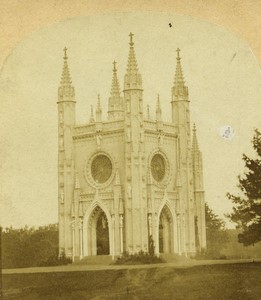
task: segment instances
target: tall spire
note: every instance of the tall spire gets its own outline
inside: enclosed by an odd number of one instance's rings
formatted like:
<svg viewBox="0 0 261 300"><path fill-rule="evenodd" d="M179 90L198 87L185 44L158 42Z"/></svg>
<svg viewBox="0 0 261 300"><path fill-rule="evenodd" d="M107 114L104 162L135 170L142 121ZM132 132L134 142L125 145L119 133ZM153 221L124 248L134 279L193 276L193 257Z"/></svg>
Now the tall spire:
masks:
<svg viewBox="0 0 261 300"><path fill-rule="evenodd" d="M182 69L181 64L180 50L178 47L176 51L177 52L177 56L176 58L177 62L176 67L176 71L175 75L174 84L176 86L180 84L184 86L184 81Z"/></svg>
<svg viewBox="0 0 261 300"><path fill-rule="evenodd" d="M63 57L64 61L62 74L61 78L61 82L60 82L62 87L70 87L72 82L71 81L70 73L68 63L67 49L68 50L66 47L62 50L64 51L64 55Z"/></svg>
<svg viewBox="0 0 261 300"><path fill-rule="evenodd" d="M193 132L192 145L192 150L194 151L198 151L199 149L199 148L196 132L196 126L194 122L193 128Z"/></svg>
<svg viewBox="0 0 261 300"><path fill-rule="evenodd" d="M129 34L130 39L129 46L130 44L128 60L127 71L128 74L135 74L139 71L138 70L136 58L134 47L133 36L135 35L132 33Z"/></svg>
<svg viewBox="0 0 261 300"><path fill-rule="evenodd" d="M62 74L60 82L60 86L58 90L58 98L59 96L58 102L65 102L63 101L70 102L75 102L74 97L75 95L74 88L72 85L68 63L67 49L66 47L62 50L64 51L63 62L63 67Z"/></svg>
<svg viewBox="0 0 261 300"><path fill-rule="evenodd" d="M177 60L176 66L176 70L175 74L173 90L176 97L179 96L188 96L188 90L186 86L185 85L184 76L183 78L183 73L181 65L180 49L178 47L176 51L177 53L176 61Z"/></svg>
<svg viewBox="0 0 261 300"><path fill-rule="evenodd" d="M117 76L116 60L115 62L114 60L113 65L113 73L111 89L111 97L116 99L120 98L120 89L119 82Z"/></svg>
<svg viewBox="0 0 261 300"><path fill-rule="evenodd" d="M117 75L116 61L114 61L113 64L113 72L111 89L108 106L108 114L109 120L114 120L118 118L122 118L123 116L123 100L120 94L120 87Z"/></svg>
<svg viewBox="0 0 261 300"><path fill-rule="evenodd" d="M125 90L130 89L142 89L142 81L141 76L138 71L138 67L135 53L134 46L133 38L134 34L132 33L129 34L130 39L129 46L129 51L127 67L126 74L124 80L124 88Z"/></svg>

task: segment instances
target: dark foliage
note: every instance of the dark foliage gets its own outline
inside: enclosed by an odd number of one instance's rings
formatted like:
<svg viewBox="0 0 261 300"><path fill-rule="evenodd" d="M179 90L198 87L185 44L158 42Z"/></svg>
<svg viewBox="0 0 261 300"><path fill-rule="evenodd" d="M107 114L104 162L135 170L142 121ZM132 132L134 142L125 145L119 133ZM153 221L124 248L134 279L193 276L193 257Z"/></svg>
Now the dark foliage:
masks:
<svg viewBox="0 0 261 300"><path fill-rule="evenodd" d="M228 259L252 259L261 258L261 243L258 243L254 245L249 247L245 247L242 243L238 243L238 235L241 231L238 229L229 229L227 230L226 230L228 237L229 241L228 242L227 247L222 250L222 254Z"/></svg>
<svg viewBox="0 0 261 300"><path fill-rule="evenodd" d="M58 257L58 224L50 224L52 225L43 226L36 229L25 226L25 227L20 229L8 228L3 229L1 234L2 254L2 268L14 268L29 267L66 264L70 262L64 256Z"/></svg>
<svg viewBox="0 0 261 300"><path fill-rule="evenodd" d="M72 262L71 258L66 257L64 253L62 255L58 256L58 252L53 255L49 256L46 260L43 260L40 262L39 263L40 266L51 266L64 265L71 264Z"/></svg>
<svg viewBox="0 0 261 300"><path fill-rule="evenodd" d="M151 264L160 263L164 263L165 261L159 257L143 251L140 251L140 252L133 254L129 254L128 252L124 252L122 256L117 259L114 264L125 265L145 264Z"/></svg>
<svg viewBox="0 0 261 300"><path fill-rule="evenodd" d="M243 196L236 196L229 193L227 194L228 198L234 203L233 212L227 216L231 219L230 220L236 223L238 229L241 229L241 232L238 236L238 241L246 246L253 245L261 240L261 133L256 128L252 143L253 147L256 153L256 158L250 158L243 153L243 160L245 163L245 168L246 170L243 176L238 177L239 182L238 186L242 192Z"/></svg>

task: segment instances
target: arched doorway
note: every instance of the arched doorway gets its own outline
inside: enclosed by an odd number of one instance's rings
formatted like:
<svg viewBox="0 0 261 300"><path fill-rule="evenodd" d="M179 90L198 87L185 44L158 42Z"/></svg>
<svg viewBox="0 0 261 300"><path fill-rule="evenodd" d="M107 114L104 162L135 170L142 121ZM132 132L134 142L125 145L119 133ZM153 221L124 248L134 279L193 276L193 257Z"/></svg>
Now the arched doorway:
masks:
<svg viewBox="0 0 261 300"><path fill-rule="evenodd" d="M159 224L159 253L172 253L173 251L173 222L171 213L168 207L165 205L162 210L160 215Z"/></svg>
<svg viewBox="0 0 261 300"><path fill-rule="evenodd" d="M98 206L93 210L89 220L88 239L88 251L89 255L109 255L110 253L109 233L109 229L108 222L106 215L102 209Z"/></svg>

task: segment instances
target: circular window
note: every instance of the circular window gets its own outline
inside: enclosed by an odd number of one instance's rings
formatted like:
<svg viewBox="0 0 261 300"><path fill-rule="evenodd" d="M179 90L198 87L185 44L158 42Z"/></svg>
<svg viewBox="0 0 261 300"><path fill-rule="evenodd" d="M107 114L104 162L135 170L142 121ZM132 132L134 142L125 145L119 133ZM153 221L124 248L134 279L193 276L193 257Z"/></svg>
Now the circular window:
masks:
<svg viewBox="0 0 261 300"><path fill-rule="evenodd" d="M165 161L162 155L158 154L155 154L152 159L151 162L151 169L152 175L155 180L159 182L162 181L165 175Z"/></svg>
<svg viewBox="0 0 261 300"><path fill-rule="evenodd" d="M103 154L96 156L93 160L91 164L91 173L93 178L96 183L102 184L106 182L111 176L112 172L112 164L111 160L105 155Z"/></svg>

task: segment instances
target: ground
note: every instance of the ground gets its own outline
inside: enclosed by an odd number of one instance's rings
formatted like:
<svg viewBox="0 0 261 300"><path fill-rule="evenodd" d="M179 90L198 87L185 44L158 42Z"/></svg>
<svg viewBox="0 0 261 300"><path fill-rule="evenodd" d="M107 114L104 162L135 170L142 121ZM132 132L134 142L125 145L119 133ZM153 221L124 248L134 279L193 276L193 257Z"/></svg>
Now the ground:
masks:
<svg viewBox="0 0 261 300"><path fill-rule="evenodd" d="M261 291L261 262L249 262L247 263L235 263L225 264L176 267L166 264L165 266L135 267L128 267L124 266L105 270L99 269L86 271L31 273L25 273L3 274L3 299L38 300L48 299L53 300L60 299L64 300L73 299L178 299L242 299L246 300L255 299L260 299Z"/></svg>

